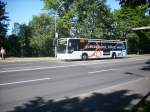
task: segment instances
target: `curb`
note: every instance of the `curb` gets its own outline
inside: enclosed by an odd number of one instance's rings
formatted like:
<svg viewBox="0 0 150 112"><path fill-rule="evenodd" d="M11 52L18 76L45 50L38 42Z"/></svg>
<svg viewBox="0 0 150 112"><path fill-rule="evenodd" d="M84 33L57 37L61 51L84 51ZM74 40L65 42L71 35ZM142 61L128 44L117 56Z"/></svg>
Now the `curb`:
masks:
<svg viewBox="0 0 150 112"><path fill-rule="evenodd" d="M147 101L150 101L150 90L138 103L134 106L131 112L137 112L137 110L140 106L145 105L143 104Z"/></svg>
<svg viewBox="0 0 150 112"><path fill-rule="evenodd" d="M5 60L1 60L0 58L0 63L6 63L9 62L7 63L12 62L21 62L34 61L54 61L59 60L55 57L8 57L7 59L7 56ZM126 55L126 58L140 57L143 56L150 56L150 54L140 55L133 54L131 55Z"/></svg>
<svg viewBox="0 0 150 112"><path fill-rule="evenodd" d="M23 62L36 61L53 61L58 60L54 57L46 57L38 58L40 57L30 58L22 58L18 57L20 58L7 58L4 60L0 60L0 63L5 63L9 62L7 63L12 62Z"/></svg>

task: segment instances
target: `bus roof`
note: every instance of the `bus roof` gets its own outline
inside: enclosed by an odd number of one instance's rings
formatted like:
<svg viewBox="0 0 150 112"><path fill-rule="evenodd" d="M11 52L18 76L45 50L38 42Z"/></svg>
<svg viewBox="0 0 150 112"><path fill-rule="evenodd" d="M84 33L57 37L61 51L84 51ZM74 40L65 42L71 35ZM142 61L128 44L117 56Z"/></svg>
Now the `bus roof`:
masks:
<svg viewBox="0 0 150 112"><path fill-rule="evenodd" d="M124 42L126 41L116 40L112 40L100 39L94 39L82 38L58 38L61 39L69 39L67 40L72 39L84 39L88 41L89 42L104 42L113 43L120 42Z"/></svg>
<svg viewBox="0 0 150 112"><path fill-rule="evenodd" d="M114 40L94 40L91 39L87 41L90 42L96 42L109 43L119 43L124 42L126 41Z"/></svg>
<svg viewBox="0 0 150 112"><path fill-rule="evenodd" d="M141 30L145 30L150 29L150 26L144 26L142 27L132 28L133 31Z"/></svg>

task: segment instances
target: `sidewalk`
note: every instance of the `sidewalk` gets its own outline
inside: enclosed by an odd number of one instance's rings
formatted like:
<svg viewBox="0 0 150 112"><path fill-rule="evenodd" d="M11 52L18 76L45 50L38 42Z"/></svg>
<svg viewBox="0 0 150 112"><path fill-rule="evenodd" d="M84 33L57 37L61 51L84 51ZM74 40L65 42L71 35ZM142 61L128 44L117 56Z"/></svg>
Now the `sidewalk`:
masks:
<svg viewBox="0 0 150 112"><path fill-rule="evenodd" d="M9 57L4 60L1 60L0 58L0 63L3 62L16 62L29 61L53 61L58 59L55 57ZM139 57L144 55L139 55L133 54L131 55L127 55L126 58ZM150 54L146 54L145 56L150 56Z"/></svg>
<svg viewBox="0 0 150 112"><path fill-rule="evenodd" d="M7 57L9 58L5 58L5 60L1 60L0 58L0 63L3 62L16 62L29 61L49 61L56 60L56 58L54 57Z"/></svg>

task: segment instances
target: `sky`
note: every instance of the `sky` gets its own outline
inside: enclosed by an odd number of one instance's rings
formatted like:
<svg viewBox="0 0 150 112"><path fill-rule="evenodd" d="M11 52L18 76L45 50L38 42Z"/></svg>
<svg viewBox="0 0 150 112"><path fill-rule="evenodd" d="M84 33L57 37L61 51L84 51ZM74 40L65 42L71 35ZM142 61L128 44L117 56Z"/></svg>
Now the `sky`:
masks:
<svg viewBox="0 0 150 112"><path fill-rule="evenodd" d="M10 21L9 22L8 32L7 33L8 35L11 34L12 29L15 22L17 22L21 24L23 23L28 24L28 23L32 18L33 15L38 15L43 12L44 12L43 7L44 5L42 0L2 0L3 2L7 4L6 7L6 12L8 13L7 16L9 16ZM109 5L112 10L120 8L119 7L119 3L114 0L107 0L107 5Z"/></svg>

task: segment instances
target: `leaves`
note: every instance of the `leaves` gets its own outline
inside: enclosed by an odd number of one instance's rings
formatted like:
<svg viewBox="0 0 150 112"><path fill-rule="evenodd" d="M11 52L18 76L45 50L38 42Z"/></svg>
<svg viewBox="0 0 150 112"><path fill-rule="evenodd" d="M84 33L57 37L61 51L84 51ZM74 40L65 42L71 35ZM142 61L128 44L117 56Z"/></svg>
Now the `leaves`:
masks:
<svg viewBox="0 0 150 112"><path fill-rule="evenodd" d="M54 38L54 20L51 16L44 14L39 15L41 16L33 16L32 20L30 21L29 25L31 28L32 29L30 42L30 46L32 46L34 54L35 55L41 55L39 56L48 55L46 56L52 55L52 50L53 52L52 46L52 42Z"/></svg>
<svg viewBox="0 0 150 112"><path fill-rule="evenodd" d="M135 7L134 8L127 5L126 7L122 7L121 9L114 12L114 16L116 23L117 21L118 27L122 33L124 32L128 32L128 43L129 53L134 53L138 52L142 53L146 53L150 52L149 46L150 44L149 33L147 31L143 31L141 30L140 32L140 30L136 32L137 31L132 31L131 29L133 28L146 26L150 26L150 16L145 16L145 10L146 10L148 5L146 4L147 5L142 5L142 3L139 5L138 5Z"/></svg>
<svg viewBox="0 0 150 112"><path fill-rule="evenodd" d="M111 25L112 24L113 24L112 16L110 16L111 14L109 7L106 5L106 1L104 0L65 0L67 1L61 0L54 1L52 0L45 0L44 3L45 4L45 8L49 10L49 11L53 10L59 13L59 18L57 18L58 27L57 29L60 35L64 37L73 36L70 34L72 34L76 37L80 37L80 35L84 35L85 37L92 38L96 37L100 38L105 36L106 34L108 37L108 32L112 30ZM58 4L57 3L59 4L56 9L53 4ZM60 8L60 3L61 3L64 2L64 3ZM99 31L103 31L103 33L101 32Z"/></svg>
<svg viewBox="0 0 150 112"><path fill-rule="evenodd" d="M7 24L8 18L8 16L6 16L5 8L6 4L1 1L0 2L0 47L4 46L3 47L7 44L3 42L5 42L5 38L7 30L8 22Z"/></svg>
<svg viewBox="0 0 150 112"><path fill-rule="evenodd" d="M150 3L150 0L116 0L120 2L118 3L123 7L127 7L134 8L138 6L143 5Z"/></svg>

